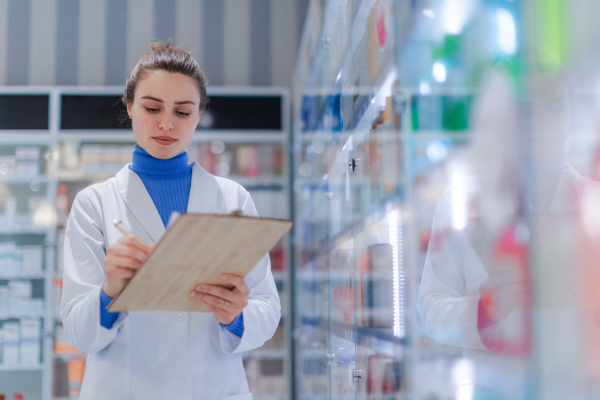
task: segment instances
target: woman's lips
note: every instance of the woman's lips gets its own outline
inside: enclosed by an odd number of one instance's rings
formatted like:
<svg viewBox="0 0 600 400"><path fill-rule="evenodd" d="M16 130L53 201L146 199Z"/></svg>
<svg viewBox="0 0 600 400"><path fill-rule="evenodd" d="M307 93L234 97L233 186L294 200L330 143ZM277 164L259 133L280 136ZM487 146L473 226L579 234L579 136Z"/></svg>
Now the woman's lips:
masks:
<svg viewBox="0 0 600 400"><path fill-rule="evenodd" d="M152 137L156 142L162 145L170 145L174 143L177 139L169 137L157 136L159 137Z"/></svg>

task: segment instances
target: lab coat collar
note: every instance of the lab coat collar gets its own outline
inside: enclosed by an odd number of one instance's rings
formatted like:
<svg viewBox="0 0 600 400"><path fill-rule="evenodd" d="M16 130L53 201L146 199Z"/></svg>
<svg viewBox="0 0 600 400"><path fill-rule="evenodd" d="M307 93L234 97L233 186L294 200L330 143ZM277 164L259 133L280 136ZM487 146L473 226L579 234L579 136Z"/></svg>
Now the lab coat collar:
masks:
<svg viewBox="0 0 600 400"><path fill-rule="evenodd" d="M140 177L128 167L131 165L127 164L118 172L115 178L117 189L119 193L130 210L154 241L157 243L166 231L157 209L144 184Z"/></svg>
<svg viewBox="0 0 600 400"><path fill-rule="evenodd" d="M192 164L192 179L187 209L188 213L222 213L218 206L218 193L219 195L218 185L215 177L209 173L197 163Z"/></svg>
<svg viewBox="0 0 600 400"><path fill-rule="evenodd" d="M153 202L142 181L136 173L130 170L128 164L117 173L116 177L116 185L119 193L131 211L155 242L159 241L166 231L157 209ZM195 162L192 166L192 177L187 212L192 213L223 213L217 205L219 192L217 183L215 177L210 174Z"/></svg>

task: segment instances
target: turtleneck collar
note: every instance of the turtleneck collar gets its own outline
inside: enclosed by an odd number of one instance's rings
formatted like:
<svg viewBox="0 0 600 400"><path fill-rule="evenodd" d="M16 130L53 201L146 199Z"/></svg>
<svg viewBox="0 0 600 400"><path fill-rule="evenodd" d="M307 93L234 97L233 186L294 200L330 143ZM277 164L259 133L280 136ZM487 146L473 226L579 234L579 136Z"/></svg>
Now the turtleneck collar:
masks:
<svg viewBox="0 0 600 400"><path fill-rule="evenodd" d="M170 176L184 174L189 174L191 171L191 167L188 163L188 154L184 151L178 155L170 159L159 159L155 158L136 144L133 154L131 169L134 173L155 176Z"/></svg>

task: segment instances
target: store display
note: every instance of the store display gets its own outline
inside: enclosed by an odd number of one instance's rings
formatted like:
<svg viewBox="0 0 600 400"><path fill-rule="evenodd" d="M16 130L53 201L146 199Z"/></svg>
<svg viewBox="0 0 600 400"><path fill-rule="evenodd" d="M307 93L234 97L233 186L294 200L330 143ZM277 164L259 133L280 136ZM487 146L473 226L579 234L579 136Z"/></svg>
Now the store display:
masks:
<svg viewBox="0 0 600 400"><path fill-rule="evenodd" d="M103 130L81 129L76 132L66 129L59 109L48 113L48 119L54 121L34 135L35 143L23 135L23 131L2 130L0 158L0 224L3 236L0 242L0 333L6 325L9 340L2 339L0 346L0 393L11 377L38 377L32 387L41 390L41 400L51 400L53 385L55 398L75 396L80 387L86 355L79 352L68 343L59 315L62 286L62 253L65 224L73 201L79 191L93 183L101 182L113 175L131 160L135 139L129 130ZM215 157L207 169L212 173L235 180L248 189L261 216L274 218L289 219L289 197L286 176L288 165L287 146L289 121L284 121L282 109L289 106L286 91L277 89L252 88L243 91L244 99L252 91L254 104L267 96L270 102L261 107L277 106L281 117L276 129L270 129L267 137L264 132L245 129L214 133L210 128L198 131L188 149L189 161L205 163L202 150ZM266 354L261 348L250 354L258 360L265 358L278 360L279 382L268 384L271 398L283 399L288 397L291 372L286 348L289 344L289 326L282 322L273 339L268 342ZM282 316L289 319L288 300L289 293L288 274L289 239L285 238L272 252L273 270L282 300ZM68 88L69 96L79 91L101 103L109 97L102 89L99 94L92 88ZM31 320L40 321L39 340L28 336L21 337L21 325L29 326ZM66 88L52 88L64 101ZM237 96L226 89L227 99L236 100ZM49 95L49 87L33 89ZM10 335L14 330L10 324L16 324L17 339ZM0 88L3 96L5 91L14 92L14 88ZM117 97L123 94L119 87L113 94ZM211 96L221 88L211 88ZM238 146L241 159L238 171ZM47 103L48 108L58 105Z"/></svg>
<svg viewBox="0 0 600 400"><path fill-rule="evenodd" d="M247 177L278 177L282 176L283 170L283 158L282 149L280 145L266 144L255 145L253 144L226 144L221 141L214 141L211 143L201 143L196 146L192 145L188 153L193 153L193 148L197 146L197 159L201 166L209 172L218 176L223 176L234 177L237 175Z"/></svg>

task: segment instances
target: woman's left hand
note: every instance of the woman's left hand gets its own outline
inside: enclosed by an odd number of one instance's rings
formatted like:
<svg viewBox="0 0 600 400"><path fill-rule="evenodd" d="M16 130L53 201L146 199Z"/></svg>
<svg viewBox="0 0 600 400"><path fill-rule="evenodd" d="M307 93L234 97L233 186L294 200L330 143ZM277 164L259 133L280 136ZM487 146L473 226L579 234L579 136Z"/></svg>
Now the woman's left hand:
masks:
<svg viewBox="0 0 600 400"><path fill-rule="evenodd" d="M222 279L234 285L234 289L229 289L214 285L197 285L195 289L192 293L192 297L197 299L209 306L214 313L216 319L223 325L230 325L248 304L248 297L250 290L242 277L230 274L222 275Z"/></svg>

